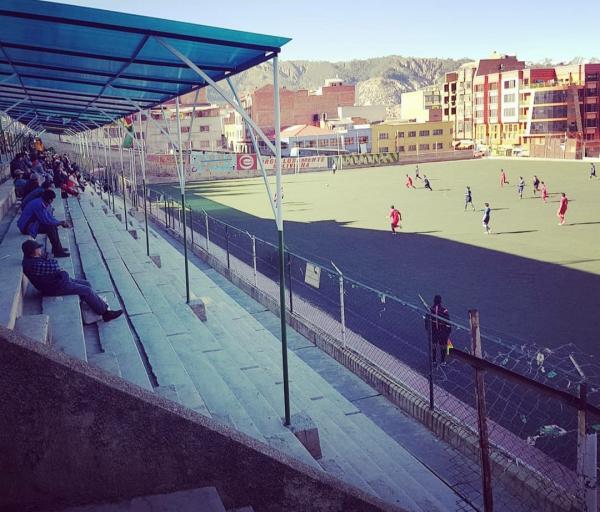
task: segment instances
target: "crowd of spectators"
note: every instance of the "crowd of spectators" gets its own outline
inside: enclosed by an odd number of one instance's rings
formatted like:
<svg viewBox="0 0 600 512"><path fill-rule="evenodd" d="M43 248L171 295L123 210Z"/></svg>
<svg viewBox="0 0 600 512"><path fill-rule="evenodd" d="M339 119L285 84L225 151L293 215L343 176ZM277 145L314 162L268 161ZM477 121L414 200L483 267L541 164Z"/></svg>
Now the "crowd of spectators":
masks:
<svg viewBox="0 0 600 512"><path fill-rule="evenodd" d="M71 161L66 154L60 155L51 150L45 150L40 140L30 139L23 147L23 151L17 154L10 164L10 170L14 183L16 197L21 199L21 213L17 221L17 225L21 233L29 238L22 243L23 261L23 271L33 286L44 296L77 295L95 312L105 321L113 320L122 314L122 310L110 310L106 302L93 289L88 281L71 278L67 272L60 267L57 258L70 257L70 252L62 246L58 231L59 227L70 229L70 223L65 219L56 219L52 205L60 191L61 196L58 200L71 196L77 197L85 190L86 182L77 163ZM52 248L52 256L43 253L43 246L36 239L39 234L46 234Z"/></svg>

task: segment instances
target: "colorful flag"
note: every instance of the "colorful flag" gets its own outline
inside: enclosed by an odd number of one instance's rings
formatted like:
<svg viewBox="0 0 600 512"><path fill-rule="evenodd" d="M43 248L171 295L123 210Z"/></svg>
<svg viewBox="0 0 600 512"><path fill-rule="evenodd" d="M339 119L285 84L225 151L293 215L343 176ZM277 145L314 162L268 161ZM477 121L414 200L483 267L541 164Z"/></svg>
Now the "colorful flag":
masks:
<svg viewBox="0 0 600 512"><path fill-rule="evenodd" d="M124 117L122 122L125 129L125 134L122 145L123 148L133 148L133 142L134 132L133 121L130 116Z"/></svg>

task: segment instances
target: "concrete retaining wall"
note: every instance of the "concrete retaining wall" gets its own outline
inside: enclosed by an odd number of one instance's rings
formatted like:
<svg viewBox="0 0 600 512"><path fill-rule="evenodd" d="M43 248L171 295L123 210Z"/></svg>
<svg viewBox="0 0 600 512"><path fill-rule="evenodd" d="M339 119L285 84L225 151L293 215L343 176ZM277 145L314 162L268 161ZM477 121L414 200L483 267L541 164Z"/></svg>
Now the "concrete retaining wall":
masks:
<svg viewBox="0 0 600 512"><path fill-rule="evenodd" d="M0 327L0 506L2 512L17 512L58 509L69 506L114 501L142 495L215 485L227 508L251 504L257 512L302 511L366 511L397 510L315 469L308 467L249 437L125 381Z"/></svg>

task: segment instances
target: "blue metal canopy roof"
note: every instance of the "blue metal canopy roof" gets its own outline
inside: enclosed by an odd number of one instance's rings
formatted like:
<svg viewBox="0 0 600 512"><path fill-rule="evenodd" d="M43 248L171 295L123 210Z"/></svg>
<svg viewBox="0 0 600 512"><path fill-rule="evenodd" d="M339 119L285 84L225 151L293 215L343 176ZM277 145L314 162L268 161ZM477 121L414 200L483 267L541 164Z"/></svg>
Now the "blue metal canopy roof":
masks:
<svg viewBox="0 0 600 512"><path fill-rule="evenodd" d="M81 131L94 128L137 111L131 101L143 108L149 108L206 85L204 80L154 38L159 37L181 52L215 81L231 76L272 58L290 39L90 8L31 0L0 0L0 110L10 109L9 115L25 124L34 121L49 131L60 132L66 130Z"/></svg>

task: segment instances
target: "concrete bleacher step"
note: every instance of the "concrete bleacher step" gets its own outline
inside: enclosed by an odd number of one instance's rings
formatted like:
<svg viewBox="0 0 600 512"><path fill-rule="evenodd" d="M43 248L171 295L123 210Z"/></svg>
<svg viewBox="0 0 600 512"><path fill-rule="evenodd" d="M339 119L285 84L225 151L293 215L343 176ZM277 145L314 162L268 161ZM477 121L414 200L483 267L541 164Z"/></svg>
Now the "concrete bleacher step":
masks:
<svg viewBox="0 0 600 512"><path fill-rule="evenodd" d="M117 376L122 377L122 374L117 355L111 352L101 352L103 353L94 354L90 355L88 361L89 363L102 369L107 372Z"/></svg>
<svg viewBox="0 0 600 512"><path fill-rule="evenodd" d="M53 345L61 351L73 357L86 361L87 359L83 326L80 309L79 298L77 295L68 295L66 296L45 296L42 300L42 305L43 313L49 316L52 324L53 340Z"/></svg>
<svg viewBox="0 0 600 512"><path fill-rule="evenodd" d="M176 387L180 403L204 415L210 415L207 407L197 390L187 371L172 346L166 334L153 314L149 313L129 317L143 346L159 386L172 385Z"/></svg>
<svg viewBox="0 0 600 512"><path fill-rule="evenodd" d="M23 315L16 320L14 330L19 333L27 337L45 344L50 344L52 340L50 325L50 317L45 314L39 314L35 315Z"/></svg>
<svg viewBox="0 0 600 512"><path fill-rule="evenodd" d="M324 379L290 350L289 354L292 408L307 413L319 427L323 456L319 462L324 469L340 478L388 501L418 512L448 510L455 506L456 496L425 467L360 412L357 407L342 396ZM192 291L204 299L210 314L205 325L212 337L201 336L201 348L194 346L186 336L173 336L173 345L182 361L187 361L190 368L196 366L196 359L203 360L205 366L213 368L224 383L232 389L236 400L249 408L260 395L260 407L268 407L282 415L283 405L281 378L281 350L279 341L201 270L192 266L190 270ZM181 255L165 240L153 239L154 248L163 252L163 275L169 276L168 283L159 284L162 293L181 320L193 323L182 309L175 309L174 304L182 301L184 289ZM137 241L114 235L115 240L138 251L143 251L143 236ZM259 424L261 432L270 426ZM245 379L239 376L240 369L245 375ZM207 404L210 410L210 401L207 397ZM194 370L189 370L193 379Z"/></svg>
<svg viewBox="0 0 600 512"><path fill-rule="evenodd" d="M5 236L0 245L0 263L2 266L2 272L0 272L0 305L0 324L10 329L14 328L16 320L21 313L23 304L23 296L26 285L26 278L24 278L22 268L22 260L23 254L21 248L22 243L28 238L21 234L17 226L18 217L15 217L11 223Z"/></svg>
<svg viewBox="0 0 600 512"><path fill-rule="evenodd" d="M212 487L203 487L205 488L194 489L164 494L147 495L115 503L105 504L97 504L68 508L60 512L179 512L226 512L225 508L216 489Z"/></svg>
<svg viewBox="0 0 600 512"><path fill-rule="evenodd" d="M97 323L100 343L105 352L111 353L116 357L120 374L125 379L145 389L152 390L152 385L131 331L124 315L107 323L101 321ZM115 293L111 279L95 240L90 230L85 216L77 199L72 198L68 201L83 270L86 278L97 292L105 298L112 309L117 309L121 307Z"/></svg>

